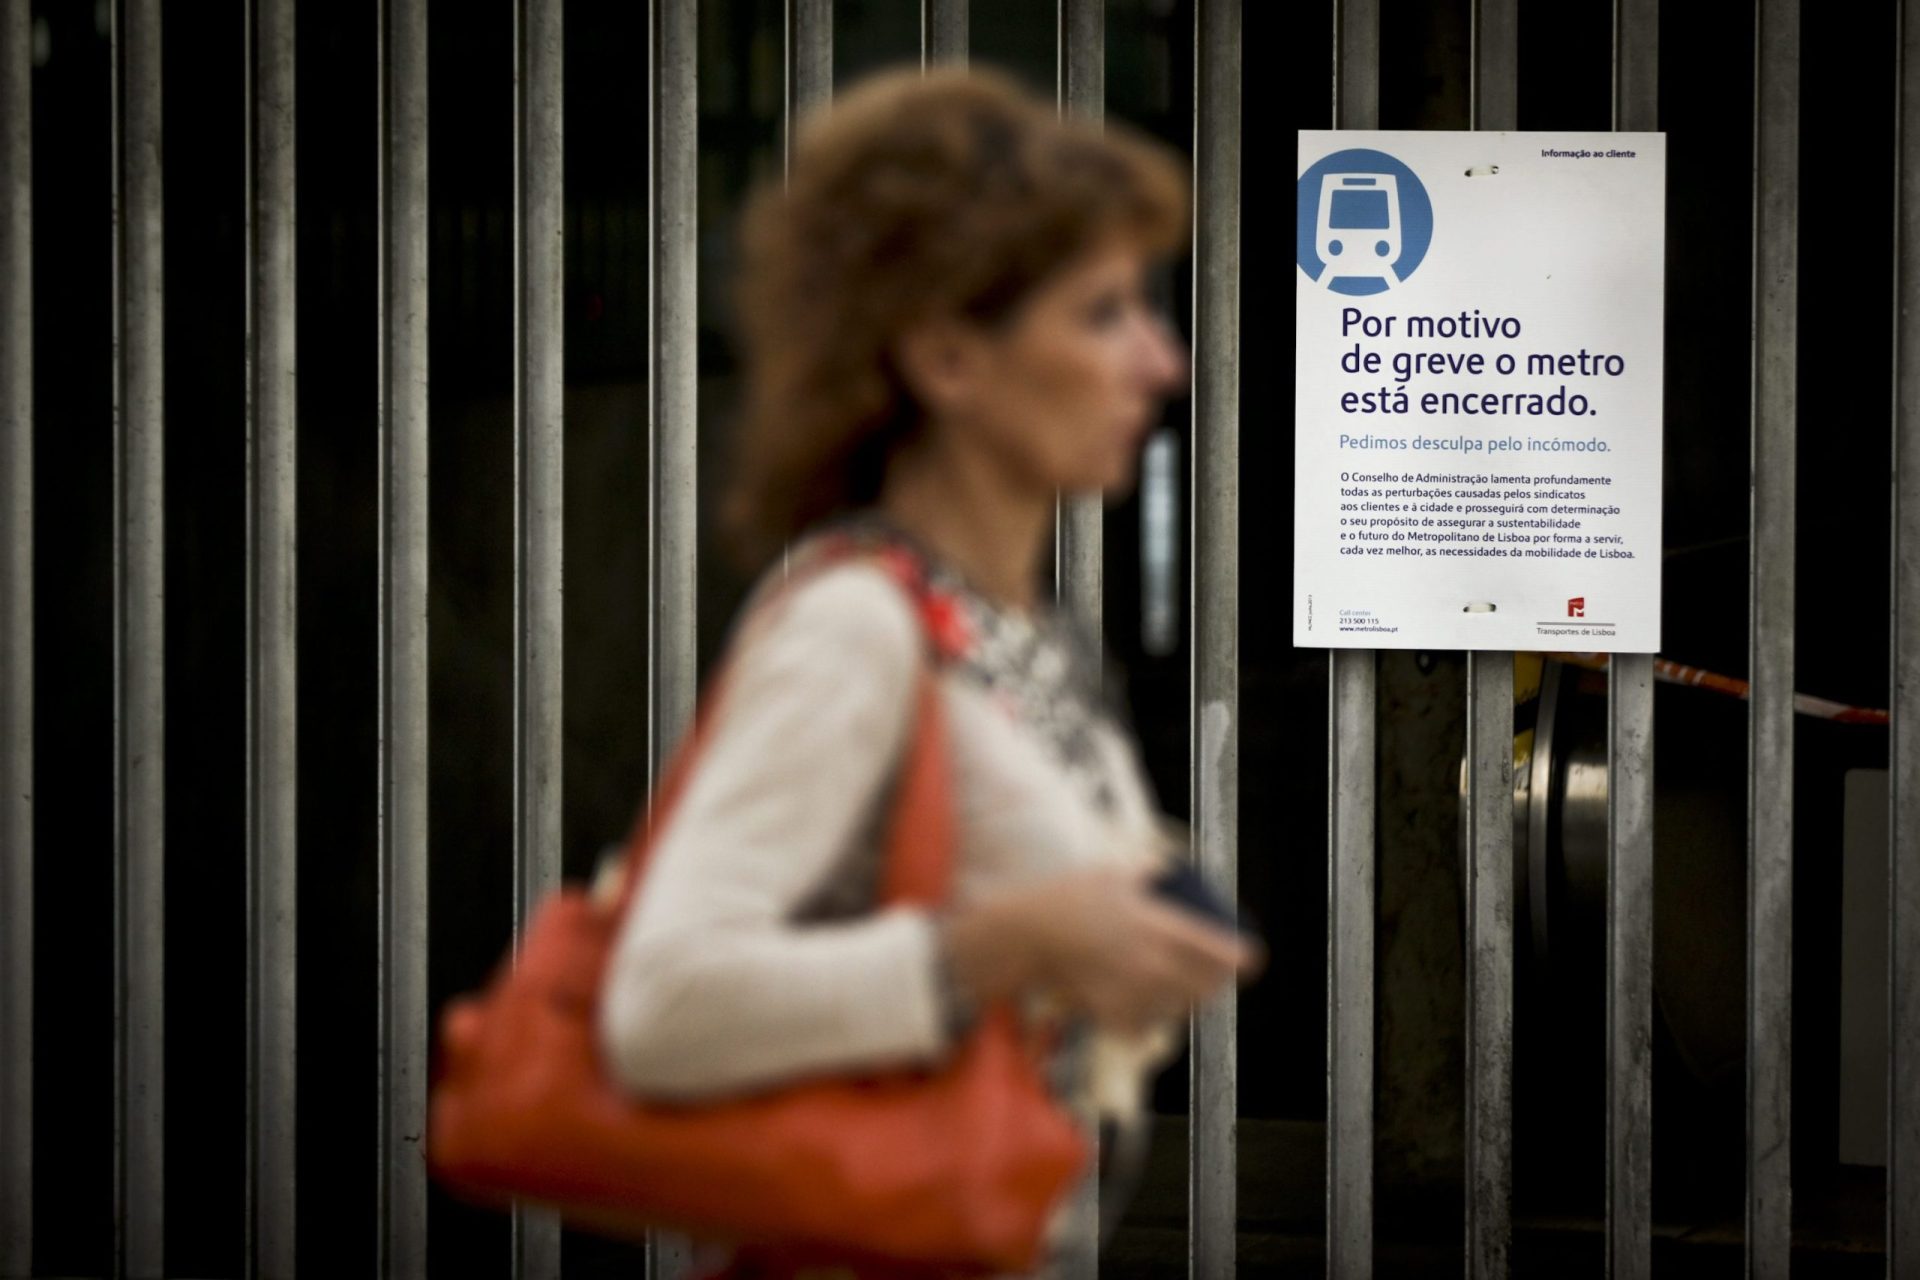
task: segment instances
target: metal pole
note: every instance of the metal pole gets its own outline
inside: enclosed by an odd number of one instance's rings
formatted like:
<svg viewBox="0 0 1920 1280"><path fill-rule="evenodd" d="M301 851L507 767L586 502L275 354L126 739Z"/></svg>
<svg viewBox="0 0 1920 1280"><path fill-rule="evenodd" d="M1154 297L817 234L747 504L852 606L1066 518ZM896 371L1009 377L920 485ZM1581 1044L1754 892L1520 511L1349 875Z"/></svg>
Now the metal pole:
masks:
<svg viewBox="0 0 1920 1280"><path fill-rule="evenodd" d="M1651 1271L1651 1137L1653 893L1653 681L1651 654L1614 654L1610 662L1608 693L1608 923L1607 1274L1615 1280L1646 1280ZM1618 130L1651 131L1658 129L1659 0L1614 0L1613 127Z"/></svg>
<svg viewBox="0 0 1920 1280"><path fill-rule="evenodd" d="M1614 654L1610 663L1608 690L1608 915L1607 1274L1617 1280L1645 1280L1651 1273L1651 1138L1653 891L1653 685L1651 654Z"/></svg>
<svg viewBox="0 0 1920 1280"><path fill-rule="evenodd" d="M950 63L965 67L968 61L969 0L921 0L921 27L922 35L921 60L923 68L938 63Z"/></svg>
<svg viewBox="0 0 1920 1280"><path fill-rule="evenodd" d="M427 705L428 459L427 0L381 0L379 12L379 214L382 248L379 264L380 347L379 366L379 974L378 1273L393 1280L415 1280L427 1271L427 1187L420 1137L425 1131L428 1058L427 958L428 738Z"/></svg>
<svg viewBox="0 0 1920 1280"><path fill-rule="evenodd" d="M1374 800L1376 759L1377 662L1374 650L1333 650L1329 696L1329 852L1327 1202L1327 1275L1338 1280L1364 1280L1373 1273L1373 1111L1376 881Z"/></svg>
<svg viewBox="0 0 1920 1280"><path fill-rule="evenodd" d="M1231 899L1238 891L1238 610L1241 30L1241 0L1197 0L1195 51L1195 161L1193 453L1191 799L1194 845L1200 871ZM1198 1280L1221 1280L1235 1273L1236 1226L1237 1001L1230 992L1198 1010L1192 1026L1190 1160L1190 1274Z"/></svg>
<svg viewBox="0 0 1920 1280"><path fill-rule="evenodd" d="M559 885L561 869L562 737L563 401L563 37L561 0L518 0L514 12L515 69L514 406L514 584L514 915L516 934L538 902ZM552 1211L516 1206L513 1216L515 1280L557 1280L561 1269L560 1221Z"/></svg>
<svg viewBox="0 0 1920 1280"><path fill-rule="evenodd" d="M1794 664L1797 296L1799 0L1758 0L1756 18L1751 577L1747 1023L1747 1274L1757 1280L1787 1277L1790 1250L1793 693Z"/></svg>
<svg viewBox="0 0 1920 1280"><path fill-rule="evenodd" d="M0 7L0 534L5 544L0 550L0 969L0 1200L0 1275L30 1275L32 1254L33 946L33 506L31 171L31 24L29 0L6 0Z"/></svg>
<svg viewBox="0 0 1920 1280"><path fill-rule="evenodd" d="M1334 127L1344 129L1377 129L1379 125L1379 0L1334 0L1334 50L1333 109Z"/></svg>
<svg viewBox="0 0 1920 1280"><path fill-rule="evenodd" d="M1468 936L1466 1152L1467 1166L1467 1273L1479 1279L1506 1276L1511 1268L1513 967L1514 955L1512 791L1513 655L1507 652L1471 652L1467 659L1469 779L1467 827L1470 864L1467 880ZM1511 130L1517 126L1517 0L1475 0L1472 16L1471 124L1474 129Z"/></svg>
<svg viewBox="0 0 1920 1280"><path fill-rule="evenodd" d="M1056 572L1059 602L1089 635L1103 635L1103 499L1098 493L1062 498L1056 504ZM1105 15L1103 0L1056 0L1056 102L1061 113L1098 123L1104 116ZM1088 1177L1078 1187L1073 1211L1075 1238L1061 1266L1062 1280L1091 1280L1098 1275L1101 1229L1098 1178ZM1097 1161L1098 1127L1091 1136Z"/></svg>
<svg viewBox="0 0 1920 1280"><path fill-rule="evenodd" d="M295 36L292 0L253 0L247 11L249 47L248 259L248 560L247 803L249 968L247 986L248 1077L247 1240L244 1263L250 1275L278 1278L295 1275L297 800L296 701L296 365Z"/></svg>
<svg viewBox="0 0 1920 1280"><path fill-rule="evenodd" d="M1057 0L1057 92L1060 109L1071 116L1095 122L1103 120L1105 105L1105 10L1103 0Z"/></svg>
<svg viewBox="0 0 1920 1280"><path fill-rule="evenodd" d="M698 15L695 0L652 0L652 120L650 273L651 331L649 373L652 541L649 590L651 610L650 777L692 721L697 687L697 484L698 480L697 275L697 115ZM683 1238L661 1232L650 1241L649 1264L653 1280L675 1280L691 1267L691 1248ZM820 57L823 35L817 27L805 28L809 57ZM817 0L810 0L811 19L823 16Z"/></svg>
<svg viewBox="0 0 1920 1280"><path fill-rule="evenodd" d="M1467 672L1469 767L1467 835L1471 859L1466 886L1468 936L1466 1149L1467 1159L1467 1270L1469 1277L1490 1278L1508 1275L1511 1243L1513 979L1512 774L1513 658L1509 652L1470 653Z"/></svg>
<svg viewBox="0 0 1920 1280"><path fill-rule="evenodd" d="M1328 1002L1326 1172L1327 1275L1333 1280L1366 1280L1373 1272L1373 1153L1376 867L1375 829L1377 658L1375 650L1330 650L1328 752ZM1371 130L1379 126L1379 0L1334 0L1334 127Z"/></svg>
<svg viewBox="0 0 1920 1280"><path fill-rule="evenodd" d="M1474 0L1471 27L1472 45L1470 127L1476 130L1512 130L1517 128L1518 30L1517 0Z"/></svg>
<svg viewBox="0 0 1920 1280"><path fill-rule="evenodd" d="M163 296L160 24L158 0L117 0L112 11L115 264L114 268L115 778L115 1234L113 1260L116 1275L160 1276L164 1250L164 702Z"/></svg>
<svg viewBox="0 0 1920 1280"><path fill-rule="evenodd" d="M1897 117L1898 186L1895 319L1896 391L1893 448L1892 710L1889 899L1889 1059L1888 1064L1887 1275L1902 1276L1920 1266L1920 892L1920 0L1903 0L1899 15L1899 113Z"/></svg>
<svg viewBox="0 0 1920 1280"><path fill-rule="evenodd" d="M1614 0L1612 112L1614 130L1649 132L1658 130L1659 84L1659 38L1660 0Z"/></svg>
<svg viewBox="0 0 1920 1280"><path fill-rule="evenodd" d="M786 74L784 143L786 156L790 159L798 120L831 98L833 79L833 0L785 0Z"/></svg>
<svg viewBox="0 0 1920 1280"><path fill-rule="evenodd" d="M653 644L652 729L656 767L691 721L696 689L697 433L697 287L696 6L693 0L654 0L657 57L652 185L651 291L654 338L650 348L651 447L654 467Z"/></svg>
<svg viewBox="0 0 1920 1280"><path fill-rule="evenodd" d="M1057 562L1058 598L1069 614L1092 634L1103 633L1103 499L1097 494L1062 498L1057 511ZM1090 121L1102 120L1104 112L1105 17L1103 0L1057 0L1057 101L1062 112Z"/></svg>

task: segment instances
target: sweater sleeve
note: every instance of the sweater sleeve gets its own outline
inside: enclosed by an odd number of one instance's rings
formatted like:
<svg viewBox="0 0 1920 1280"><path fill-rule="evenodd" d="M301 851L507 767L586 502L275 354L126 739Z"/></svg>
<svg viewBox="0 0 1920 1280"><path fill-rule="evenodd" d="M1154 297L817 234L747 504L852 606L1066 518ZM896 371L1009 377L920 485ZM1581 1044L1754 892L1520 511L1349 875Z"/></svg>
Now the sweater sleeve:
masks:
<svg viewBox="0 0 1920 1280"><path fill-rule="evenodd" d="M853 564L832 568L799 587L738 652L701 760L657 842L645 880L616 939L598 1019L602 1048L615 1078L636 1095L679 1100L750 1091L810 1074L923 1063L938 1057L946 1045L936 925L924 910L890 909L848 921L796 923L793 912L846 862L890 783L909 728L921 656L919 625L900 590L874 566Z"/></svg>

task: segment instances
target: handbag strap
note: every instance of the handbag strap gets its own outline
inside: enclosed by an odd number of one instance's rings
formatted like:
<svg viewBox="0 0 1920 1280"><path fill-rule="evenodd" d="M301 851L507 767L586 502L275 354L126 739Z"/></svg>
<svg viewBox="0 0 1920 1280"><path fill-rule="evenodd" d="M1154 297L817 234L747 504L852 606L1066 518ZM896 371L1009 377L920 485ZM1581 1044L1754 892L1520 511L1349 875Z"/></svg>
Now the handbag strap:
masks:
<svg viewBox="0 0 1920 1280"><path fill-rule="evenodd" d="M936 906L946 900L951 888L955 838L949 755L937 675L942 648L941 633L949 603L928 589L925 565L912 549L893 543L877 550L853 539L831 534L781 581L773 582L748 604L740 627L699 701L693 724L663 770L652 799L629 836L626 864L614 916L623 918L642 879L659 835L682 799L712 733L719 708L723 705L734 652L750 637L752 628L784 604L798 586L830 567L858 559L873 562L908 595L927 644L917 675L912 723L892 789L891 806L882 827L884 843L877 905Z"/></svg>

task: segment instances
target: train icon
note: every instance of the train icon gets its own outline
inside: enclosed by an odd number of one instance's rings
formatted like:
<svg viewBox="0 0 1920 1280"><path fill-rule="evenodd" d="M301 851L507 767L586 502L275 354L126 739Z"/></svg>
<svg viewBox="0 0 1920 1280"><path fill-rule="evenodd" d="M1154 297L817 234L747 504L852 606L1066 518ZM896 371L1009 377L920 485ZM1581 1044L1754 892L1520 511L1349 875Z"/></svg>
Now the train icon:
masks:
<svg viewBox="0 0 1920 1280"><path fill-rule="evenodd" d="M1357 298L1399 289L1421 267L1433 243L1435 216L1432 199L1420 176L1394 155L1371 148L1348 148L1321 157L1306 167L1296 180L1296 262L1313 289Z"/></svg>
<svg viewBox="0 0 1920 1280"><path fill-rule="evenodd" d="M1378 280L1385 289L1394 289L1402 282L1395 267L1402 254L1402 216L1398 178L1389 173L1329 172L1322 176L1317 208L1315 246L1325 266L1319 277L1320 287L1332 289L1337 281L1358 283Z"/></svg>

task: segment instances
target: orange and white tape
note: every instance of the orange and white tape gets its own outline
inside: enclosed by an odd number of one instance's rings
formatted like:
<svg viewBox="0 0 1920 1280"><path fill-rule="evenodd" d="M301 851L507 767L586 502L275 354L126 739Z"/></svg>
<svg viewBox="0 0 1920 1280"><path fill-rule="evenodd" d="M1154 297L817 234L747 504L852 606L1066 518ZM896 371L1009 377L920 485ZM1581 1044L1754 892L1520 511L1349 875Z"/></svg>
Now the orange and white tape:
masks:
<svg viewBox="0 0 1920 1280"><path fill-rule="evenodd" d="M1664 682L1704 688L1744 700L1750 697L1749 682L1655 656L1653 663L1655 678ZM1888 710L1855 707L1797 692L1794 696L1794 708L1798 713L1841 723L1885 725L1891 723ZM1605 670L1608 666L1608 655L1595 653L1556 653L1546 655L1586 669Z"/></svg>

